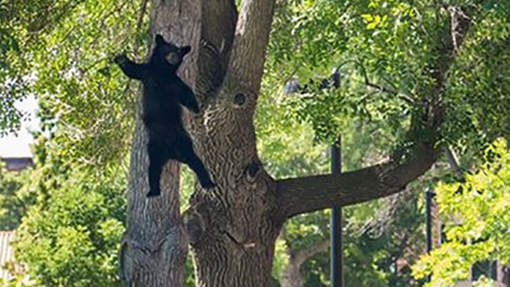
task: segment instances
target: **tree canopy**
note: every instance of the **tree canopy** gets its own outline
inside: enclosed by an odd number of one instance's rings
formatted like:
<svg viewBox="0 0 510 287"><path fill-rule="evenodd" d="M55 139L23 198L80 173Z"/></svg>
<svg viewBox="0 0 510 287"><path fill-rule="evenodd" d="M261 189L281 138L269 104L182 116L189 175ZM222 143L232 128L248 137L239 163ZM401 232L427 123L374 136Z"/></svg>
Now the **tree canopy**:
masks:
<svg viewBox="0 0 510 287"><path fill-rule="evenodd" d="M281 84L281 79L288 79L295 75L303 83L318 75L326 76L332 68L339 67L342 73L342 88L337 92L311 97L300 97L296 100L289 99L299 118L313 123L317 136L331 143L337 133L349 128L344 115L352 115L366 123L378 123L389 127L395 145L404 145L407 140L430 136L430 131L423 130L407 133L413 114L425 118L430 111L424 111L440 104L442 110L439 142L452 145L460 150L477 149L492 142L497 136L508 135L510 121L506 116L509 105L508 59L509 17L509 4L505 1L338 1L286 1L277 6L267 62L269 72L265 77ZM458 18L452 17L454 12L459 14ZM383 135L376 140L385 140Z"/></svg>

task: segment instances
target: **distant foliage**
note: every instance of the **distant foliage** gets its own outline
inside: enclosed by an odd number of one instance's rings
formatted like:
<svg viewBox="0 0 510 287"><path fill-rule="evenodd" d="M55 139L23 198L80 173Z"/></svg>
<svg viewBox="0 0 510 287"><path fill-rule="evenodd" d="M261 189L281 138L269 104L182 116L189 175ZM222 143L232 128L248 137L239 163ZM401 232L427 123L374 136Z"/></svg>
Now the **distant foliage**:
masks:
<svg viewBox="0 0 510 287"><path fill-rule="evenodd" d="M8 171L0 160L0 230L14 230L19 224L23 215L25 214L28 207L32 205L35 200L34 192L25 184L28 183L32 174L32 169L29 169L21 171Z"/></svg>
<svg viewBox="0 0 510 287"><path fill-rule="evenodd" d="M510 228L510 154L504 141L498 140L485 150L485 162L478 171L472 174L466 174L464 183L441 183L437 189L437 199L444 225L446 240L440 247L432 251L430 255L423 256L418 264L414 266L413 273L418 279L428 275L432 275L432 281L425 286L436 286L441 287L452 286L455 281L468 279L469 268L478 262L491 261L497 260L506 266L510 261L510 236L508 232Z"/></svg>
<svg viewBox="0 0 510 287"><path fill-rule="evenodd" d="M40 144L36 150L40 156L36 161L36 166L27 185L33 186L36 199L23 216L21 225L17 228L14 244L16 262L22 264L30 277L39 286L120 286L117 270L117 257L125 220L125 189L127 185L126 171L121 168L98 172L75 165L64 163L54 154L47 150Z"/></svg>

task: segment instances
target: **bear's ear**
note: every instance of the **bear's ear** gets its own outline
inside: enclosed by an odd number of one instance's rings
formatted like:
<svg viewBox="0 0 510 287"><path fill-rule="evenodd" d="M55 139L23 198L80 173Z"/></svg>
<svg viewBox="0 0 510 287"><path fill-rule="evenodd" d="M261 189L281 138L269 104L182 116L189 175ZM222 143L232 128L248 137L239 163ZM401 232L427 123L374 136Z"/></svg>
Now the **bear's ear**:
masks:
<svg viewBox="0 0 510 287"><path fill-rule="evenodd" d="M180 49L180 53L181 57L182 57L191 51L191 47L189 46L185 46L181 48Z"/></svg>
<svg viewBox="0 0 510 287"><path fill-rule="evenodd" d="M156 43L157 45L164 44L165 42L164 37L159 34L157 34L155 38Z"/></svg>

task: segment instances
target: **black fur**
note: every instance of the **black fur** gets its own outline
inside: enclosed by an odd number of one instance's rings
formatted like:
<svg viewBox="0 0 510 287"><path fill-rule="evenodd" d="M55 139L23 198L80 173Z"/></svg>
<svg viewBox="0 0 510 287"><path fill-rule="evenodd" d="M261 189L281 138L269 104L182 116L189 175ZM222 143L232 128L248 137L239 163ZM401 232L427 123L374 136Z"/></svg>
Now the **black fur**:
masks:
<svg viewBox="0 0 510 287"><path fill-rule="evenodd" d="M149 180L150 190L147 196L156 196L160 194L160 178L163 166L170 159L177 160L188 165L197 175L202 188L211 188L215 186L201 161L194 152L191 139L183 127L181 116L182 112L181 104L195 113L199 112L198 104L191 89L178 77L176 73L185 55L192 49L188 46L179 47L165 41L161 35L156 35L156 45L148 62L139 64L133 62L124 55L117 56L114 60L128 77L142 81L143 87L143 121L149 133L148 151L149 159Z"/></svg>

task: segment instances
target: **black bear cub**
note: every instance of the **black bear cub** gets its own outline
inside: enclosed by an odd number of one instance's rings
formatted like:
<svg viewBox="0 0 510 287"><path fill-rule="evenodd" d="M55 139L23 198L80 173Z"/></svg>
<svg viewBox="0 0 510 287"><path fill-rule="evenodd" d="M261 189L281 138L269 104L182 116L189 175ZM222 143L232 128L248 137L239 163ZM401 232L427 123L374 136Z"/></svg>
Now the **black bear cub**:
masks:
<svg viewBox="0 0 510 287"><path fill-rule="evenodd" d="M198 104L192 91L176 74L177 70L181 64L185 55L192 49L188 46L178 47L166 41L161 35L156 35L156 45L148 62L139 64L133 62L124 55L117 55L114 60L128 77L142 81L143 87L143 122L148 131L149 137L148 145L149 167L149 182L150 190L147 196L156 196L160 194L160 178L163 167L169 159L177 160L188 165L196 174L202 187L207 188L215 187L201 160L197 156L193 149L192 141L183 127L181 116L182 112L181 104L195 113L199 112Z"/></svg>

